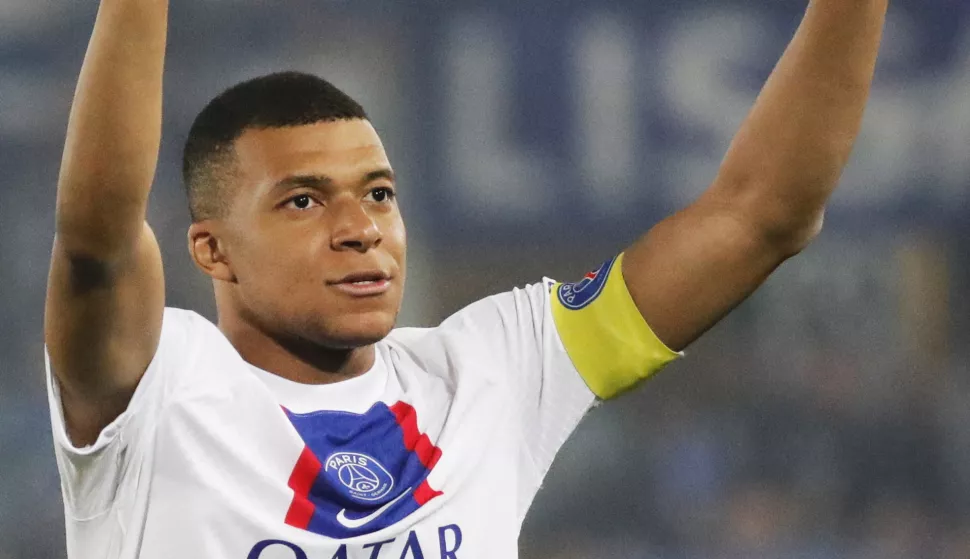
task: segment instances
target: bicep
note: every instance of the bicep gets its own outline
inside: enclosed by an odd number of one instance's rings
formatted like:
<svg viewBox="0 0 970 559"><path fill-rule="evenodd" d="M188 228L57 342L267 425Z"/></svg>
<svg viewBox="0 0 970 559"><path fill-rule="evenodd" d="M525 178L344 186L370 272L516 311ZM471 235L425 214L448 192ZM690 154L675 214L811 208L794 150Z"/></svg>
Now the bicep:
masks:
<svg viewBox="0 0 970 559"><path fill-rule="evenodd" d="M164 308L164 284L160 251L152 230L145 223L127 255L119 258L104 258L55 238L49 278L45 314L45 339L53 371L60 385L66 423L73 442L83 445L93 442L102 428L123 412L155 352L159 342Z"/></svg>
<svg viewBox="0 0 970 559"><path fill-rule="evenodd" d="M661 340L674 350L683 349L707 330L753 292L790 254L741 214L711 196L703 197L694 204L657 224L624 252L623 273L630 293L646 321Z"/></svg>

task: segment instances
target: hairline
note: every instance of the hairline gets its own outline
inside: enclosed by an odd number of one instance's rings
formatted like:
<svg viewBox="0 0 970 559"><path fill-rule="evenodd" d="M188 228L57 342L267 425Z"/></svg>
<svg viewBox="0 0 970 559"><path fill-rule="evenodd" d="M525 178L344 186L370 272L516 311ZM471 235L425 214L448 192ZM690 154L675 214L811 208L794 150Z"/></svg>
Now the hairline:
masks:
<svg viewBox="0 0 970 559"><path fill-rule="evenodd" d="M239 133L229 139L214 144L215 149L209 152L204 159L205 163L196 167L196 171L187 178L192 183L199 181L212 181L212 190L218 193L221 200L226 201L228 197L235 194L221 195L228 192L225 185L226 179L224 175L234 172L238 167L238 159L236 149L236 144L248 131L281 130L311 126L323 123L363 121L372 124L370 118L363 116L323 118L303 123L272 125L256 123L248 124L240 129ZM207 220L224 218L228 211L228 204L223 203L211 204L205 216L196 216L193 210L191 200L188 200L192 223L196 223ZM225 174L221 177L217 176L221 171ZM188 188L195 190L191 183Z"/></svg>

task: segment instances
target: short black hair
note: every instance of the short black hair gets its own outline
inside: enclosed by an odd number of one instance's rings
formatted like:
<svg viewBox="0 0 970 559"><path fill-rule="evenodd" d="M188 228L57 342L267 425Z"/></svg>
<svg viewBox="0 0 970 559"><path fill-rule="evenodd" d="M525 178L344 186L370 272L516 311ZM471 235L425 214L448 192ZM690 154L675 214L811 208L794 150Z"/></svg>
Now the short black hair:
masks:
<svg viewBox="0 0 970 559"><path fill-rule="evenodd" d="M229 88L209 102L196 118L191 128L183 152L183 178L193 222L220 216L226 207L226 196L219 191L231 164L233 143L248 129L279 128L342 120L368 119L367 114L359 103L326 80L310 74L291 71L271 74L246 81Z"/></svg>

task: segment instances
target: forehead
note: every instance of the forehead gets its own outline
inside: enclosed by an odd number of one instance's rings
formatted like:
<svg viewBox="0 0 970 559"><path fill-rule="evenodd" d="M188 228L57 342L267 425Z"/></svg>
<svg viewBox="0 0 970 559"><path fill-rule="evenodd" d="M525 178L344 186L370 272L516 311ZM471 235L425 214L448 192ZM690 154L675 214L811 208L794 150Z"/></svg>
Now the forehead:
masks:
<svg viewBox="0 0 970 559"><path fill-rule="evenodd" d="M238 168L245 179L261 184L271 185L287 177L297 175L325 175L336 181L358 179L360 175L377 168L389 167L389 163L379 136L369 121L360 119L324 122L292 127L247 130L235 141L234 148Z"/></svg>

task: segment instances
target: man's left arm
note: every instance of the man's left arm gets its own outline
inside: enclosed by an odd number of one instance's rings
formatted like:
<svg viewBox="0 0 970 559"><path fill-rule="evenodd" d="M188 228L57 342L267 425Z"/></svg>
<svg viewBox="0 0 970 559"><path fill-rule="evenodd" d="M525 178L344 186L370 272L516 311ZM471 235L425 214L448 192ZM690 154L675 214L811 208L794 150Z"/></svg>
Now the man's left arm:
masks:
<svg viewBox="0 0 970 559"><path fill-rule="evenodd" d="M835 187L858 134L875 67L888 0L812 0L800 26L733 141L712 185L695 203L656 225L625 252L622 264L623 278L638 309L659 339L675 351L687 346L754 291L779 264L805 247L821 228L824 206Z"/></svg>

